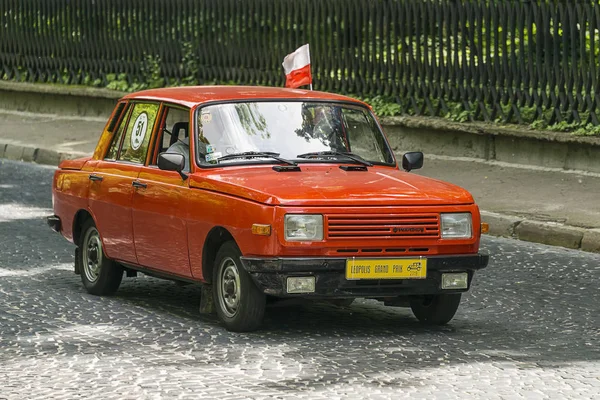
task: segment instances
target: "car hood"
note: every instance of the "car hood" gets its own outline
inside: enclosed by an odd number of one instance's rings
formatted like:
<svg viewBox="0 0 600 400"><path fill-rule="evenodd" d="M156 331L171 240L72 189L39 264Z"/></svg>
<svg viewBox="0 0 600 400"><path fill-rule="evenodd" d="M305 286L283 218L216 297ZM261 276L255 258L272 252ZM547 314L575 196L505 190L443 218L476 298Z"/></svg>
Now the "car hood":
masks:
<svg viewBox="0 0 600 400"><path fill-rule="evenodd" d="M354 206L423 205L449 205L470 204L474 202L470 193L460 187L441 181L385 167L373 167L365 171L344 171L337 165L311 165L301 164L301 172L278 172L272 169L272 165L231 167L200 171L190 176L190 187L217 192L271 205L304 206L337 206L350 205Z"/></svg>

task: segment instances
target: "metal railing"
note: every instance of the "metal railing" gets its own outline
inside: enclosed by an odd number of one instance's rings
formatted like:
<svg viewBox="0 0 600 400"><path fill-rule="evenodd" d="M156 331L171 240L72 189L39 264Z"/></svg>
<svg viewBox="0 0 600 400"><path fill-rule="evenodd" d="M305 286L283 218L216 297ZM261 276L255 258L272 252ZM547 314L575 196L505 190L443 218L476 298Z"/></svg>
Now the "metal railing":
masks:
<svg viewBox="0 0 600 400"><path fill-rule="evenodd" d="M152 81L157 84L230 83L282 86L284 81L281 63L284 56L304 43L310 43L315 89L353 94L365 97L386 96L396 100L404 113L441 116L456 108L468 119L496 120L508 122L529 122L536 120L578 122L598 124L600 41L600 6L593 0L551 1L513 0L0 0L0 78L26 81L105 85L115 78L130 83Z"/></svg>

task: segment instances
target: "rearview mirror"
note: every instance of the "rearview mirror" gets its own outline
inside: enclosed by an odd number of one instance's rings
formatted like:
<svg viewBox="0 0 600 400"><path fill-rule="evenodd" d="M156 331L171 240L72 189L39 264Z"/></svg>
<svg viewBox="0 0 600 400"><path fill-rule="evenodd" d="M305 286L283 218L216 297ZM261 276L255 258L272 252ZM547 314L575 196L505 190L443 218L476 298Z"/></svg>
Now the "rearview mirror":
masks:
<svg viewBox="0 0 600 400"><path fill-rule="evenodd" d="M422 152L408 152L403 155L402 162L402 167L405 171L409 172L414 169L418 169L422 168L423 164L424 156Z"/></svg>
<svg viewBox="0 0 600 400"><path fill-rule="evenodd" d="M179 173L184 180L188 177L182 172L185 166L185 160L183 155L176 153L160 153L158 159L158 168L162 170L171 171L175 171Z"/></svg>

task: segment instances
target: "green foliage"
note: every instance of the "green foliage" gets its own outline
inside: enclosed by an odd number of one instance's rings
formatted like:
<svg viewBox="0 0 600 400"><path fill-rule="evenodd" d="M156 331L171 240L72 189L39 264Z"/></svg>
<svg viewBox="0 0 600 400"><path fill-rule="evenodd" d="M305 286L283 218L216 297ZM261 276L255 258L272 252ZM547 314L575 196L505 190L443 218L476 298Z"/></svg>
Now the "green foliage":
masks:
<svg viewBox="0 0 600 400"><path fill-rule="evenodd" d="M547 128L548 126L547 122L544 120L534 120L530 125L531 128L534 129L539 130L543 130Z"/></svg>
<svg viewBox="0 0 600 400"><path fill-rule="evenodd" d="M526 123L531 122L531 123L535 122L535 119L537 111L537 107L531 107L525 106L520 108L520 113L522 118Z"/></svg>
<svg viewBox="0 0 600 400"><path fill-rule="evenodd" d="M444 117L447 119L457 122L468 122L474 120L474 112L471 110L465 110L461 104L451 104L448 113Z"/></svg>
<svg viewBox="0 0 600 400"><path fill-rule="evenodd" d="M561 121L561 122L548 126L546 129L550 131L559 132L571 132L581 127L581 124L576 122L570 123L566 121Z"/></svg>
<svg viewBox="0 0 600 400"><path fill-rule="evenodd" d="M581 127L573 132L572 134L578 136L600 136L600 126L595 126L591 124L588 124L583 127Z"/></svg>
<svg viewBox="0 0 600 400"><path fill-rule="evenodd" d="M190 42L185 42L183 45L183 56L181 62L180 67L182 71L182 76L185 76L182 80L182 85L197 85L198 83L197 78L199 74L199 66L197 62L197 56L195 50L195 45Z"/></svg>
<svg viewBox="0 0 600 400"><path fill-rule="evenodd" d="M106 77L108 83L106 87L109 89L121 91L129 91L129 83L127 80L127 74L119 74L118 76L115 74L107 74Z"/></svg>
<svg viewBox="0 0 600 400"><path fill-rule="evenodd" d="M375 114L379 116L393 116L400 115L402 112L401 106L390 97L376 96L372 98L367 98L361 99L365 102L372 106Z"/></svg>
<svg viewBox="0 0 600 400"><path fill-rule="evenodd" d="M569 133L576 136L600 136L600 126L595 126L591 123L587 124L584 122L579 123L575 122L570 123L566 121L562 121L553 125L549 125L545 120L536 120L530 126L531 128L539 130L544 130L556 132ZM587 113L583 113L580 116L582 121L587 121Z"/></svg>
<svg viewBox="0 0 600 400"><path fill-rule="evenodd" d="M125 73L109 73L105 75L106 84L100 79L91 80L90 76L86 75L83 80L83 84L96 87L100 87L104 86L108 89L126 92L131 92L151 88L165 87L165 79L162 73L161 64L161 60L159 56L145 55L142 67L142 74L143 78L141 81L133 80ZM67 78L63 75L63 81Z"/></svg>
<svg viewBox="0 0 600 400"><path fill-rule="evenodd" d="M142 67L142 73L144 81L145 87L150 88L157 88L165 86L165 79L163 76L161 66L161 58L157 55L145 55L144 60Z"/></svg>

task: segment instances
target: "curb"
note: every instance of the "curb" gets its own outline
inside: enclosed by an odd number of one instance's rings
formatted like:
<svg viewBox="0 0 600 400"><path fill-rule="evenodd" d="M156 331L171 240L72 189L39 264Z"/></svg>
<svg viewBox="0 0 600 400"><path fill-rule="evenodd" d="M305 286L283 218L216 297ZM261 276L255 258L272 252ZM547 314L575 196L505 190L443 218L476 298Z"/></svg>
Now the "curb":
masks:
<svg viewBox="0 0 600 400"><path fill-rule="evenodd" d="M584 144L590 146L600 146L600 137L596 136L576 136L569 133L546 130L536 130L531 128L527 125L504 125L482 122L475 122L461 123L447 120L442 118L419 116L399 116L385 117L379 117L382 124L386 124L392 126L396 125L411 128L427 130L468 133L480 136L500 136L520 138L528 138L547 142L574 143Z"/></svg>
<svg viewBox="0 0 600 400"><path fill-rule="evenodd" d="M127 93L105 89L63 85L37 84L0 81L0 109L14 111L64 115L90 117L103 117L107 119L113 110L118 99Z"/></svg>
<svg viewBox="0 0 600 400"><path fill-rule="evenodd" d="M514 216L485 211L481 211L482 222L487 222L490 226L489 235L518 239L525 241L579 250L589 252L600 253L600 229L589 229L571 226L555 222L531 220Z"/></svg>
<svg viewBox="0 0 600 400"><path fill-rule="evenodd" d="M394 150L401 149L408 149L441 156L462 157L547 168L555 168L567 171L577 170L600 173L600 165L597 161L600 156L600 136L575 136L568 133L530 130L527 126L497 126L493 124L476 122L468 123L458 123L438 118L407 116L400 117L382 117L380 121Z"/></svg>
<svg viewBox="0 0 600 400"><path fill-rule="evenodd" d="M69 96L89 97L94 98L103 98L115 101L129 93L104 88L100 88L85 86L72 85L50 84L6 81L0 80L0 90L10 92L25 92L37 94L45 94Z"/></svg>
<svg viewBox="0 0 600 400"><path fill-rule="evenodd" d="M11 160L20 161L32 162L44 165L58 166L63 160L73 159L86 156L90 154L79 152L61 152L54 150L21 145L10 143L6 143L0 142L0 158Z"/></svg>

